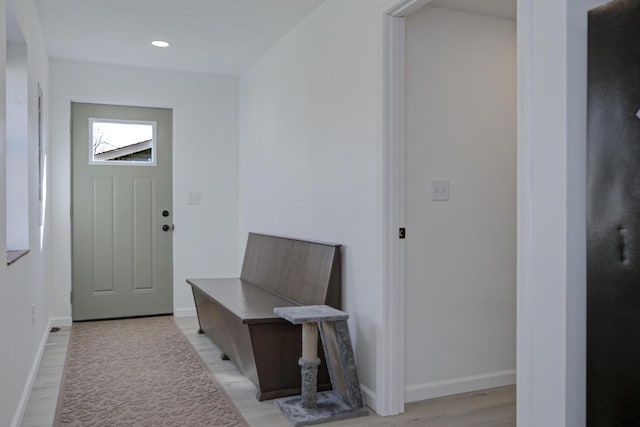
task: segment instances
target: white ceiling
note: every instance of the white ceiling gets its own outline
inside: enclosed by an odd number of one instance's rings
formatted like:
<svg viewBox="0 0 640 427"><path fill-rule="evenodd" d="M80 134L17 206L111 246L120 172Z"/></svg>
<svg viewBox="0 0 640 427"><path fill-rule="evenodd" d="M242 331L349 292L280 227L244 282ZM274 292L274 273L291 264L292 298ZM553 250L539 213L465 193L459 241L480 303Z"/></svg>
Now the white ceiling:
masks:
<svg viewBox="0 0 640 427"><path fill-rule="evenodd" d="M250 65L296 25L320 5L325 0L36 0L37 6L49 54L53 57L158 68L163 68L227 74L237 74ZM171 42L171 47L162 49L150 46L150 41L159 39Z"/></svg>
<svg viewBox="0 0 640 427"><path fill-rule="evenodd" d="M430 5L448 8L458 10L510 19L516 19L516 0L434 0Z"/></svg>

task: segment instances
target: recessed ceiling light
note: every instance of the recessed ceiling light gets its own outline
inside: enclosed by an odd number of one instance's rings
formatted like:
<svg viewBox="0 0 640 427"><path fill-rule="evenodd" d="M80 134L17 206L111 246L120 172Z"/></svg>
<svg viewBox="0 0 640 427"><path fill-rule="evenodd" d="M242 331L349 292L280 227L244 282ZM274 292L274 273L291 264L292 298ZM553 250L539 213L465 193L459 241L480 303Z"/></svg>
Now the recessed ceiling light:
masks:
<svg viewBox="0 0 640 427"><path fill-rule="evenodd" d="M170 43L166 41L158 40L154 40L156 41L152 41L151 44L156 47L166 47L170 46Z"/></svg>

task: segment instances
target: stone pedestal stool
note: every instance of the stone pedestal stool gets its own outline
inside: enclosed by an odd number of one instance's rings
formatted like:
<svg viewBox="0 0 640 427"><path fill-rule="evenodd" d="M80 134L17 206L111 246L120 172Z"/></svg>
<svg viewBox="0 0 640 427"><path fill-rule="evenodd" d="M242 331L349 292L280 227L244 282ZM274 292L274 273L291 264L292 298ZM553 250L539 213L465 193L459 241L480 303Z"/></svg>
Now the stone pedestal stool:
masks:
<svg viewBox="0 0 640 427"><path fill-rule="evenodd" d="M274 313L294 324L302 324L302 356L299 361L301 367L302 387L302 395L278 399L276 403L289 421L296 427L355 417L368 415L368 411L364 404L347 323L348 314L325 305L312 306L280 307L274 309ZM332 391L317 393L317 371L320 361L317 355L318 327L320 332L326 361L333 389Z"/></svg>

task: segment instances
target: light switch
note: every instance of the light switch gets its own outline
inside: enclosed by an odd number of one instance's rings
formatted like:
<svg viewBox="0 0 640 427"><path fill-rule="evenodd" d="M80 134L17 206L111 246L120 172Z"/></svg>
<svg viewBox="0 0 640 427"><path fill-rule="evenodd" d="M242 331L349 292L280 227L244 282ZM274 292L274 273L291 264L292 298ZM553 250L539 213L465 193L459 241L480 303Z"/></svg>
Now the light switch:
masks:
<svg viewBox="0 0 640 427"><path fill-rule="evenodd" d="M201 203L201 193L199 192L189 192L188 195L188 205L200 205Z"/></svg>
<svg viewBox="0 0 640 427"><path fill-rule="evenodd" d="M432 181L432 188L431 201L450 201L449 186L449 181Z"/></svg>

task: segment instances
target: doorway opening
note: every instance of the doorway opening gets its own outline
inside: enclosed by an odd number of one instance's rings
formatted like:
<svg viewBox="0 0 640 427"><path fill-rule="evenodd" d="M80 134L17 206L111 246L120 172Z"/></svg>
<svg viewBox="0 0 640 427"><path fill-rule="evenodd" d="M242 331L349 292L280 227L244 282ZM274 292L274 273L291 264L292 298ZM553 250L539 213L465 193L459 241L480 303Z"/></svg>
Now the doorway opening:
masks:
<svg viewBox="0 0 640 427"><path fill-rule="evenodd" d="M516 363L517 112L515 1L505 1L499 8L494 1L483 8L481 0L465 1L437 0L406 17L406 229L406 315L405 386L407 402L514 384Z"/></svg>
<svg viewBox="0 0 640 427"><path fill-rule="evenodd" d="M390 402L389 414L402 412L405 403L515 383L516 356L517 216L517 75L516 0L407 0L388 12L385 29L385 203L386 317L391 320L385 327L385 344L399 348L385 362L396 381L384 390ZM406 238L398 239L398 228L405 229Z"/></svg>
<svg viewBox="0 0 640 427"><path fill-rule="evenodd" d="M29 189L30 173L29 120L29 102L28 47L23 33L18 22L12 5L9 1L6 5L7 24L6 29L6 185L6 236L7 264L11 264L30 251L30 193Z"/></svg>

